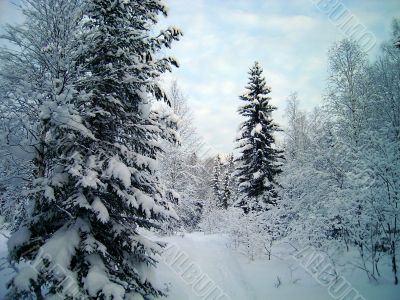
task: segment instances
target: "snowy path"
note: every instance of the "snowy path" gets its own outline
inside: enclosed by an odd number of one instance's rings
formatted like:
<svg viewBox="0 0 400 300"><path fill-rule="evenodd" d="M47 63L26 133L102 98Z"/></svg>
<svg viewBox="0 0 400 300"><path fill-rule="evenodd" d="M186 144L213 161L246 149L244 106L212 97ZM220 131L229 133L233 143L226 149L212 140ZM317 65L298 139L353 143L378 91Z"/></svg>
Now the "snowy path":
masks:
<svg viewBox="0 0 400 300"><path fill-rule="evenodd" d="M228 295L230 300L333 300L325 287L319 285L291 258L287 254L287 249L279 249L284 260L274 257L269 261L264 259L250 261L227 246L227 238L220 235L205 235L201 233L191 233L183 237L175 236L165 238L161 240L174 244L187 255L189 261L195 263L200 266L204 274L208 275L215 283L219 287ZM176 273L172 267L161 261L155 278L160 287L163 282L171 283L168 299L177 300L196 300L201 299L210 300L219 298L207 297L199 297L193 289L191 285L186 283L184 278ZM390 283L375 285L368 284L363 273L352 272L346 275L346 279L368 300L400 300L400 287L396 287ZM281 280L281 285L276 287L277 277ZM229 298L221 298L221 300L226 300Z"/></svg>
<svg viewBox="0 0 400 300"><path fill-rule="evenodd" d="M289 277L289 269L282 262L250 261L227 246L228 241L226 237L219 235L205 235L202 233L193 233L180 237L176 236L164 238L163 241L176 245L188 256L190 261L200 266L204 274L210 277L216 285L221 288L223 292L228 295L230 300L255 300L278 299L293 299L291 298L280 298L282 294L277 298L276 293L278 291L275 285L277 275L281 278ZM163 282L171 282L171 288L168 299L181 300L214 299L211 297L202 297L198 296L190 284L186 284L184 278L175 273L174 269L162 262L160 266L161 272L159 272L157 278L159 284ZM305 299L311 300L309 292L305 294ZM303 299L299 296L294 299Z"/></svg>
<svg viewBox="0 0 400 300"><path fill-rule="evenodd" d="M221 238L221 236L213 235L205 237L202 233L188 234L184 238L180 237L172 237L165 239L169 242L177 245L182 251L188 255L190 261L200 266L201 270L205 274L223 291L232 299L248 299L250 300L257 299L253 293L253 289L244 277L241 268L232 252L226 245L226 239ZM185 296L189 296L192 298L181 298L183 295L174 295L170 294L170 299L203 299L197 295L190 285L185 285ZM176 273L174 280L185 282ZM162 267L168 269L165 263Z"/></svg>

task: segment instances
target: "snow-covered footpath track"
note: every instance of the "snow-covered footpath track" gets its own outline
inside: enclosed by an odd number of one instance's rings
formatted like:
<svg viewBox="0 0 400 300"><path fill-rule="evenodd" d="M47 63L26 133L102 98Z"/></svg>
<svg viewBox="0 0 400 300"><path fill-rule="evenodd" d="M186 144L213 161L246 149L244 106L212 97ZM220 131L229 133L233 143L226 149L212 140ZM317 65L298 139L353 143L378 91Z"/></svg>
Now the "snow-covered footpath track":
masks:
<svg viewBox="0 0 400 300"><path fill-rule="evenodd" d="M214 289L218 288L221 296L223 294L227 295L223 299L258 299L252 293L252 288L243 276L241 268L231 250L226 247L226 240L220 236L216 235L210 235L206 236L201 233L193 233L182 237L176 236L163 239L163 240L176 246L179 252L182 253L182 258L178 259L178 263L183 261L181 269L175 267L177 264L173 264L173 258L163 262L161 267L162 271L158 277L159 281L170 280L172 284L170 295L170 299L204 299ZM202 285L206 287L208 281L208 288L200 289L195 278L188 280L186 276L181 273L187 274L190 272L180 272L192 265L194 265L196 269L201 271L196 274L200 281L202 277ZM170 253L172 257L176 253ZM170 275L172 270L173 276Z"/></svg>
<svg viewBox="0 0 400 300"><path fill-rule="evenodd" d="M162 259L159 268L155 277L159 285L168 283L170 289L168 299L178 300L217 299L211 296L207 297L207 293L199 294L194 287L197 283L182 276L183 270L191 264L198 266L202 271L197 277L206 275L211 282L209 292L215 287L219 288L230 298L220 297L221 300L229 299L234 300L329 300L333 299L329 294L326 288L320 285L288 254L289 250L281 247L274 250L279 259L275 256L269 261L265 259L252 261L227 246L229 242L227 237L222 235L206 235L202 233L192 233L181 236L174 236L162 238L162 240L172 245L185 255L176 262L184 262L179 268L172 260L180 256L175 253L169 253L173 258ZM348 274L344 274L351 284L368 300L400 300L400 288L395 286L389 281L378 285L368 283L364 274L355 270ZM280 285L276 286L279 279Z"/></svg>

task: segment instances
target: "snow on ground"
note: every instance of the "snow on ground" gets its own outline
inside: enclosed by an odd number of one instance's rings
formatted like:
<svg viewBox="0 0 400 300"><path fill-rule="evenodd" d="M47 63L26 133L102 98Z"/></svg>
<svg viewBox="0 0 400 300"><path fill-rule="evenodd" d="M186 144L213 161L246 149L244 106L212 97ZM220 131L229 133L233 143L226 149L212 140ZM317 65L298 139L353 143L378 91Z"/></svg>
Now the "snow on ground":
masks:
<svg viewBox="0 0 400 300"><path fill-rule="evenodd" d="M234 300L333 300L326 288L320 285L289 255L288 249L277 248L270 261L263 259L251 261L241 254L227 246L229 242L227 237L219 235L205 235L201 233L186 234L182 237L178 236L167 237L162 240L176 245L187 257L186 267L192 263L196 263L207 276L230 297L220 299L223 300L229 299ZM171 260L163 258L160 264L157 280L159 284L163 282L170 282L170 290L168 299L181 300L214 299L211 297L199 297L190 284L186 284L185 277L180 276L176 271L178 263L174 265ZM354 270L348 274L342 274L350 283L367 300L400 300L400 287L394 286L390 281L376 285L369 284L365 274ZM278 276L282 284L277 288Z"/></svg>
<svg viewBox="0 0 400 300"><path fill-rule="evenodd" d="M263 259L252 261L228 246L229 242L228 237L221 235L206 235L202 233L193 233L182 236L173 236L160 238L169 244L166 251L160 259L160 263L154 279L158 287L169 286L169 295L167 299L177 300L218 299L217 297L198 296L208 294L207 291L214 290L216 295L221 295L220 300L326 300L334 299L328 294L327 289L319 284L292 258L288 255L289 251L281 246L275 250L274 254L270 261ZM376 285L369 284L364 274L354 270L343 275L361 294L366 300L400 300L400 287L395 287L390 281ZM5 289L5 284L10 277L11 269L0 270L0 299L4 299ZM6 238L0 234L0 257L6 257ZM202 285L196 285L196 278L203 278L204 289L201 289ZM195 272L191 274L183 272L189 265ZM278 288L278 276L281 283Z"/></svg>

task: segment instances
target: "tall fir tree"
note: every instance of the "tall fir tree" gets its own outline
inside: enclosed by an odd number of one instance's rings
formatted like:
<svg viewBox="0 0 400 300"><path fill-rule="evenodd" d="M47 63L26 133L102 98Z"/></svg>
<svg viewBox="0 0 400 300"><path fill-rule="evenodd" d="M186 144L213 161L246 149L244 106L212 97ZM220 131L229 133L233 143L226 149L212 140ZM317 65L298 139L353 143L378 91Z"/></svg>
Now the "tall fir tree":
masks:
<svg viewBox="0 0 400 300"><path fill-rule="evenodd" d="M241 124L239 134L237 140L237 149L241 152L236 160L237 166L236 174L242 196L242 200L238 204L246 213L252 210L258 211L264 208L269 204L275 205L277 200L278 195L276 189L277 184L276 177L281 171L281 165L280 160L283 158L282 151L275 148L275 142L273 134L279 130L278 126L273 122L271 114L276 108L270 104L271 99L269 95L271 91L267 85L262 73L264 72L258 62L256 62L249 72L249 82L245 93L239 98L246 103L240 107L238 111L240 115L244 117L245 121Z"/></svg>
<svg viewBox="0 0 400 300"><path fill-rule="evenodd" d="M223 191L221 199L222 201L221 205L223 209L228 209L232 193L230 187L231 177L229 172L225 172L224 180L223 185Z"/></svg>
<svg viewBox="0 0 400 300"><path fill-rule="evenodd" d="M227 209L234 201L236 195L235 195L237 191L237 188L234 176L235 167L234 164L234 156L231 154L227 156L225 165L224 166L223 180L222 193L222 202L221 204L222 208Z"/></svg>
<svg viewBox="0 0 400 300"><path fill-rule="evenodd" d="M219 154L215 157L214 161L213 176L213 188L216 205L217 207L221 206L223 194L222 185L223 185L222 172L222 168L223 166L221 157Z"/></svg>
<svg viewBox="0 0 400 300"><path fill-rule="evenodd" d="M151 33L160 13L166 15L166 8L161 0L84 0L81 27L76 34L80 44L71 55L75 56L77 79L71 84L62 87L62 82L56 82L57 94L41 108L41 118L45 124L46 171L35 179L35 191L38 195L30 218L13 234L8 243L11 260L17 262L23 260L27 263L11 281L10 298L21 298L52 299L57 295L64 299L88 298L93 299L144 299L163 295L163 291L155 288L146 273L157 264L157 255L161 250L161 244L147 240L142 234L142 230L156 228L163 221L176 216L166 199L165 195L156 175L157 156L162 150L159 145L160 138L174 138L174 132L161 115L151 109L151 100L168 100L155 80L176 63L173 59L156 55L160 50L179 38L180 31L171 27L154 37Z"/></svg>

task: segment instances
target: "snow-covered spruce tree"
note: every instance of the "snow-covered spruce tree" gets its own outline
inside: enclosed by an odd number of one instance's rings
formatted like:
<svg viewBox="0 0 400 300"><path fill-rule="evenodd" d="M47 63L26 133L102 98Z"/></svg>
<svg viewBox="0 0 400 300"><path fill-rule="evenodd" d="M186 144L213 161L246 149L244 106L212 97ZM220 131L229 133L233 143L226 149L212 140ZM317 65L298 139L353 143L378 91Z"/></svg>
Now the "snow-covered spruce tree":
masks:
<svg viewBox="0 0 400 300"><path fill-rule="evenodd" d="M234 162L234 157L232 154L227 156L226 161L224 168L223 180L222 189L222 199L221 197L222 202L221 204L222 208L226 209L234 203L237 195L237 186L235 180L234 173L235 169Z"/></svg>
<svg viewBox="0 0 400 300"><path fill-rule="evenodd" d="M24 224L9 240L10 259L15 262L23 260L27 263L11 281L10 298L52 298L59 293L64 300L84 297L95 299L146 299L151 296L159 296L164 293L154 287L146 269L154 267L157 261L155 256L160 250L160 245L145 239L140 230L154 228L161 221L174 216L155 175L156 156L161 150L158 140L170 131L159 123L160 116L150 111L150 99L165 99L165 95L156 82L157 77L177 63L172 58L158 58L157 53L164 47L169 47L173 40L178 39L181 31L171 28L155 36L150 33L160 13L166 15L166 7L159 0L85 0L83 4L82 28L77 35L82 44L75 50L78 79L68 86L47 105L42 107L41 119L48 124L45 131L46 169L34 182L38 194L31 217Z"/></svg>
<svg viewBox="0 0 400 300"><path fill-rule="evenodd" d="M237 167L236 175L243 198L239 204L246 213L252 210L259 211L268 204L275 204L277 200L276 181L276 177L281 171L281 163L278 161L283 158L282 151L274 147L275 142L273 134L280 129L272 120L271 115L276 108L270 104L270 89L266 83L261 66L256 62L249 72L249 82L245 93L239 98L246 103L240 107L238 111L240 115L244 117L245 121L241 124L239 134L237 140L237 148L240 152L240 156L236 159Z"/></svg>
<svg viewBox="0 0 400 300"><path fill-rule="evenodd" d="M222 160L221 156L219 154L215 157L214 161L213 176L213 188L216 205L217 207L222 206L223 189L222 166L223 168Z"/></svg>
<svg viewBox="0 0 400 300"><path fill-rule="evenodd" d="M231 176L230 175L228 172L226 172L223 181L223 190L222 197L221 196L222 203L221 204L222 208L226 209L228 208L232 193L230 187Z"/></svg>

